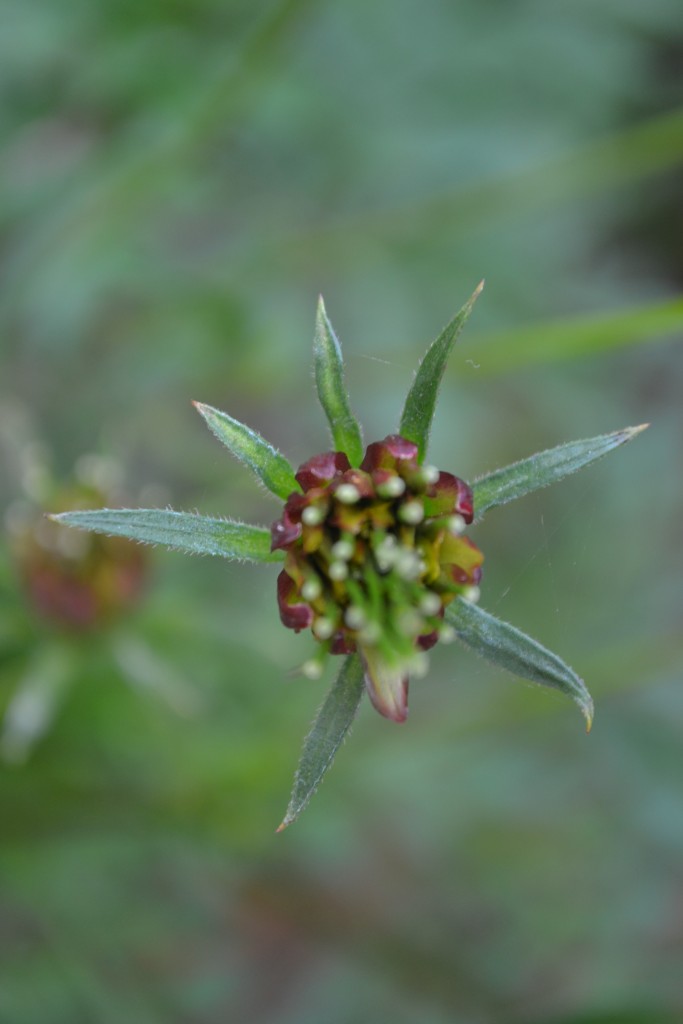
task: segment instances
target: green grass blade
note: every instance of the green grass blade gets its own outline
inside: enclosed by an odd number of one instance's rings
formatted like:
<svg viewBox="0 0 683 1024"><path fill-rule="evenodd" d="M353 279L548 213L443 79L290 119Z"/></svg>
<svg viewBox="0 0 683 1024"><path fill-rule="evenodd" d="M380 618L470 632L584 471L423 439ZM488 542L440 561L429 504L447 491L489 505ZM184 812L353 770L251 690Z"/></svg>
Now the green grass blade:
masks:
<svg viewBox="0 0 683 1024"><path fill-rule="evenodd" d="M318 305L314 341L314 360L315 378L318 396L330 426L336 450L345 452L353 466L359 466L363 457L363 445L360 427L350 408L344 377L344 371L341 347L327 316L323 300L321 295Z"/></svg>
<svg viewBox="0 0 683 1024"><path fill-rule="evenodd" d="M558 481L581 468L590 464L622 444L629 441L647 428L648 423L592 438L568 443L536 454L528 458L492 472L476 480L473 485L475 517L478 521L488 509L504 504Z"/></svg>
<svg viewBox="0 0 683 1024"><path fill-rule="evenodd" d="M112 536L120 536L150 544L158 544L190 553L220 556L232 559L262 562L281 561L281 552L270 553L270 532L265 528L223 519L215 519L196 514L157 509L103 509L65 512L49 517L58 523Z"/></svg>
<svg viewBox="0 0 683 1024"><path fill-rule="evenodd" d="M230 451L234 456L250 468L271 493L285 501L293 491L300 492L301 489L295 478L293 469L285 457L256 432L225 413L202 403L193 403L213 433Z"/></svg>
<svg viewBox="0 0 683 1024"><path fill-rule="evenodd" d="M639 343L654 342L683 332L683 298L678 298L586 317L572 317L479 337L477 341L478 349L478 374L503 372L538 363L588 356Z"/></svg>
<svg viewBox="0 0 683 1024"><path fill-rule="evenodd" d="M347 657L314 722L311 730L305 740L294 782L293 790L285 816L277 831L281 831L297 819L314 794L326 772L330 767L338 749L352 725L364 690L364 671L358 654Z"/></svg>
<svg viewBox="0 0 683 1024"><path fill-rule="evenodd" d="M455 629L459 639L469 648L494 664L519 677L557 689L574 699L586 719L588 732L591 728L593 717L593 701L584 683L574 671L556 655L516 628L476 606L457 598L446 610L446 619Z"/></svg>
<svg viewBox="0 0 683 1024"><path fill-rule="evenodd" d="M431 428L439 389L449 355L454 343L472 311L475 302L484 287L483 280L468 301L443 330L427 351L419 367L405 402L399 429L400 435L418 445L418 459L421 463L426 456Z"/></svg>

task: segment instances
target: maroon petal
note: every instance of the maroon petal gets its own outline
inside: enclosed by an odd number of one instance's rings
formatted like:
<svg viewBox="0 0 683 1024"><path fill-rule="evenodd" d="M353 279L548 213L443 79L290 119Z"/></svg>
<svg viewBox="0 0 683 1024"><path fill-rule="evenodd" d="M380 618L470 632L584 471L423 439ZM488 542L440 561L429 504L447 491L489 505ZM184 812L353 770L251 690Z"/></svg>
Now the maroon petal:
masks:
<svg viewBox="0 0 683 1024"><path fill-rule="evenodd" d="M398 435L389 435L383 441L371 443L367 448L360 468L368 472L379 469L393 469L398 461L406 460L411 461L417 458L418 446Z"/></svg>
<svg viewBox="0 0 683 1024"><path fill-rule="evenodd" d="M458 584L478 584L482 576L482 563L484 559L483 553L469 538L460 536L456 538L446 537L441 550L443 564L450 564L452 579Z"/></svg>
<svg viewBox="0 0 683 1024"><path fill-rule="evenodd" d="M302 527L301 523L295 524L289 524L283 519L275 521L271 527L271 551L287 548L290 544L298 539L302 533Z"/></svg>
<svg viewBox="0 0 683 1024"><path fill-rule="evenodd" d="M345 655L355 653L357 644L341 630L335 634L331 644L330 653L334 655Z"/></svg>
<svg viewBox="0 0 683 1024"><path fill-rule="evenodd" d="M369 474L357 469L350 469L344 473L339 480L339 484L344 483L351 484L356 487L361 498L373 498L375 493L372 479Z"/></svg>
<svg viewBox="0 0 683 1024"><path fill-rule="evenodd" d="M285 505L282 518L273 523L271 529L271 551L286 548L300 537L302 533L301 513L308 503L306 498L300 494L294 493L289 496Z"/></svg>
<svg viewBox="0 0 683 1024"><path fill-rule="evenodd" d="M302 601L295 584L286 571L282 571L279 575L277 581L277 596L281 621L287 627L293 629L297 632L311 626L314 617L312 609Z"/></svg>
<svg viewBox="0 0 683 1024"><path fill-rule="evenodd" d="M438 642L439 636L439 632L435 630L431 633L422 635L417 638L417 645L421 650L426 651L430 649Z"/></svg>
<svg viewBox="0 0 683 1024"><path fill-rule="evenodd" d="M469 485L461 479L456 477L458 488L458 493L455 510L458 514L462 515L468 525L473 521L474 514L473 497L473 492Z"/></svg>
<svg viewBox="0 0 683 1024"><path fill-rule="evenodd" d="M347 456L341 452L325 452L313 457L299 467L295 477L304 491L327 484L337 476L351 468Z"/></svg>
<svg viewBox="0 0 683 1024"><path fill-rule="evenodd" d="M466 523L471 523L473 518L473 498L471 489L465 481L447 472L440 472L437 482L428 488L425 509L427 516L439 516L454 513L461 514Z"/></svg>

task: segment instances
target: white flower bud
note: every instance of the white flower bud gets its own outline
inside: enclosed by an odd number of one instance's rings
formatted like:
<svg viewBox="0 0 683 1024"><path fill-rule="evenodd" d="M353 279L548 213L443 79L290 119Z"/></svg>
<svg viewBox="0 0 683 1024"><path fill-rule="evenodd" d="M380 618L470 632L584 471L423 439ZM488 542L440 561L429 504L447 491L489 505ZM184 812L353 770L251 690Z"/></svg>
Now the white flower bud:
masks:
<svg viewBox="0 0 683 1024"><path fill-rule="evenodd" d="M312 628L313 633L316 637L318 639L323 641L328 639L335 633L335 623L328 617L321 616L314 621Z"/></svg>
<svg viewBox="0 0 683 1024"><path fill-rule="evenodd" d="M404 503L398 510L398 516L401 521L409 525L417 525L424 519L424 508L421 502L415 498Z"/></svg>
<svg viewBox="0 0 683 1024"><path fill-rule="evenodd" d="M426 628L426 624L420 615L414 609L406 609L398 616L398 626L400 631L410 636L417 636L423 634Z"/></svg>
<svg viewBox="0 0 683 1024"><path fill-rule="evenodd" d="M332 545L331 552L334 558L343 561L348 561L353 557L354 551L354 545L352 541L344 539L341 539Z"/></svg>
<svg viewBox="0 0 683 1024"><path fill-rule="evenodd" d="M357 503L361 497L360 492L354 484L346 483L342 483L337 488L335 492L336 499L342 503L350 505Z"/></svg>
<svg viewBox="0 0 683 1024"><path fill-rule="evenodd" d="M397 553L394 561L395 569L399 576L406 580L412 580L417 579L420 575L424 564L415 551L407 548L404 548Z"/></svg>
<svg viewBox="0 0 683 1024"><path fill-rule="evenodd" d="M398 497L404 493L406 488L406 484L402 478L398 476L394 476L389 478L377 486L377 492L380 497L388 499Z"/></svg>
<svg viewBox="0 0 683 1024"><path fill-rule="evenodd" d="M465 519L461 515L456 513L448 518L448 531L453 535L459 535L463 533L466 527Z"/></svg>
<svg viewBox="0 0 683 1024"><path fill-rule="evenodd" d="M301 517L304 524L311 526L321 525L324 520L325 516L323 509L318 506L313 505L309 505L302 510L302 515Z"/></svg>
<svg viewBox="0 0 683 1024"><path fill-rule="evenodd" d="M427 674L429 667L429 658L425 652L417 652L410 661L409 670L411 674L417 678L422 678Z"/></svg>
<svg viewBox="0 0 683 1024"><path fill-rule="evenodd" d="M316 680L322 677L323 667L320 661L315 659L308 659L301 667L301 671L303 675L312 680Z"/></svg>
<svg viewBox="0 0 683 1024"><path fill-rule="evenodd" d="M374 621L369 621L359 633L359 637L362 642L371 645L377 643L381 635L381 629L378 623Z"/></svg>
<svg viewBox="0 0 683 1024"><path fill-rule="evenodd" d="M421 612L428 617L433 616L438 614L441 608L441 600L435 592L431 591L427 591L420 600L419 605Z"/></svg>
<svg viewBox="0 0 683 1024"><path fill-rule="evenodd" d="M301 594L306 601L314 601L322 594L322 586L319 579L315 576L312 576L306 579L301 588Z"/></svg>
<svg viewBox="0 0 683 1024"><path fill-rule="evenodd" d="M330 564L328 571L329 576L332 580L339 581L345 580L348 576L348 567L346 563L341 561L335 561Z"/></svg>
<svg viewBox="0 0 683 1024"><path fill-rule="evenodd" d="M362 608L352 605L346 610L344 618L347 626L353 630L360 630L367 624L367 617Z"/></svg>
<svg viewBox="0 0 683 1024"><path fill-rule="evenodd" d="M439 641L445 644L449 644L455 641L457 636L456 631L450 624L446 623L441 626L439 633Z"/></svg>

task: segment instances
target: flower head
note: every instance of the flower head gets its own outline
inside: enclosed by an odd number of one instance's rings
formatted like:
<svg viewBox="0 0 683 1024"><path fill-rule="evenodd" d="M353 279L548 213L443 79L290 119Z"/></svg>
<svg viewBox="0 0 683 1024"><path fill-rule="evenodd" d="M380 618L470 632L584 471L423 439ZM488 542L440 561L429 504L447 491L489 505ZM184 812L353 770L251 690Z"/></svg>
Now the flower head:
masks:
<svg viewBox="0 0 683 1024"><path fill-rule="evenodd" d="M462 479L418 463L418 446L397 434L368 445L359 469L352 468L344 452L329 452L315 456L301 466L295 476L304 493L294 492L287 498L282 517L273 523L271 549L286 551L285 566L278 578L277 593L282 624L298 632L309 628L321 647L318 655L305 663L305 672L318 675L326 654L361 654L368 694L379 712L398 723L406 720L409 673L424 674L427 649L452 632L444 622L445 608L458 596L474 595L481 578L482 553L462 532L473 519L472 490Z"/></svg>
<svg viewBox="0 0 683 1024"><path fill-rule="evenodd" d="M185 550L263 562L283 562L277 581L277 598L282 624L296 632L309 631L317 647L301 668L309 678L321 677L328 654L347 656L305 742L283 828L294 820L308 803L350 727L365 690L380 714L399 723L406 720L408 676L425 674L428 649L439 641L459 640L495 664L519 676L560 690L575 699L590 726L594 707L583 681L564 661L531 638L477 606L483 555L463 531L491 509L559 480L634 437L643 427L630 428L551 449L479 478L472 485L425 462L437 396L449 354L484 282L427 350L408 393L397 432L365 446L346 394L341 349L320 300L314 343L315 376L318 395L331 429L333 448L309 458L295 473L285 457L255 432L223 412L197 403L197 408L213 432L285 506L271 529L164 509L71 512L55 517L66 524Z"/></svg>

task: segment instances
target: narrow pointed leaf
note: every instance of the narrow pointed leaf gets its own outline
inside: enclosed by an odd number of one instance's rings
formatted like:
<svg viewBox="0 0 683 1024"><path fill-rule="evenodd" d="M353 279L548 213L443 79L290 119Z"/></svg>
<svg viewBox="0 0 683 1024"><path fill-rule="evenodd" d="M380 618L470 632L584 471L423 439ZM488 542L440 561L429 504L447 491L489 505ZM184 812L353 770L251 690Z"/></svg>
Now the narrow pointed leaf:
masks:
<svg viewBox="0 0 683 1024"><path fill-rule="evenodd" d="M560 690L575 700L584 715L589 731L593 720L593 701L583 681L562 659L516 628L474 605L457 598L446 610L446 619L455 629L459 639L468 647L492 663L519 677Z"/></svg>
<svg viewBox="0 0 683 1024"><path fill-rule="evenodd" d="M470 298L431 345L419 366L414 380L405 402L400 424L399 432L402 436L418 445L418 461L423 462L426 455L433 418L440 385L451 350L460 332L471 314L474 305L484 286L483 280Z"/></svg>
<svg viewBox="0 0 683 1024"><path fill-rule="evenodd" d="M305 740L294 782L293 790L285 816L277 831L281 831L297 819L310 800L331 764L355 717L364 689L364 671L358 655L347 656L338 676L317 715L312 728Z"/></svg>
<svg viewBox="0 0 683 1024"><path fill-rule="evenodd" d="M271 533L265 528L223 519L208 518L197 514L158 509L101 509L103 510L71 511L51 516L56 522L103 534L121 536L146 543L163 545L190 553L214 555L232 559L265 562L281 561L282 552L270 552Z"/></svg>
<svg viewBox="0 0 683 1024"><path fill-rule="evenodd" d="M225 413L202 403L193 403L215 436L230 450L233 455L251 469L271 493L283 500L287 499L292 492L299 492L300 488L295 478L293 469L286 458L255 431Z"/></svg>
<svg viewBox="0 0 683 1024"><path fill-rule="evenodd" d="M581 468L590 464L642 432L649 424L644 424L588 439L572 442L538 453L530 457L481 477L472 484L475 516L478 521L488 509L511 501L560 480Z"/></svg>
<svg viewBox="0 0 683 1024"><path fill-rule="evenodd" d="M327 316L323 300L321 295L318 305L314 341L314 360L315 378L318 397L329 422L336 450L344 452L348 457L352 466L359 466L363 456L363 445L360 427L350 408L344 377L344 371L341 347Z"/></svg>

